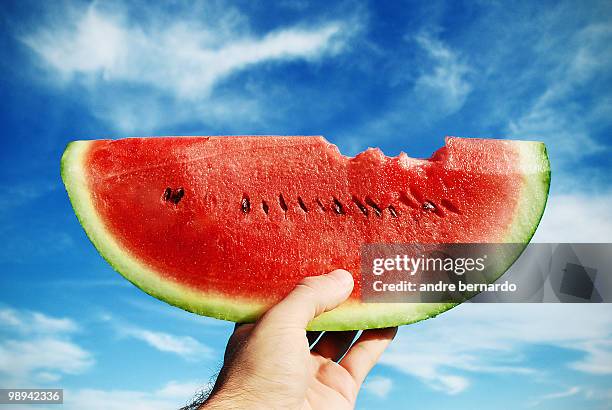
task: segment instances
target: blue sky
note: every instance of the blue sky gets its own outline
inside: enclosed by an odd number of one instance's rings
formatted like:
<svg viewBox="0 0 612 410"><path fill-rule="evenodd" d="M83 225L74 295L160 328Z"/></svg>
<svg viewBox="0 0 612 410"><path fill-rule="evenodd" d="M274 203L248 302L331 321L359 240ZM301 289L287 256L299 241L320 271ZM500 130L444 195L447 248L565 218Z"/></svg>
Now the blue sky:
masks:
<svg viewBox="0 0 612 410"><path fill-rule="evenodd" d="M216 372L231 324L194 316L154 300L120 278L97 254L74 217L59 177L59 159L68 140L150 135L275 134L323 134L349 156L375 145L391 156L403 151L415 157L428 157L448 135L542 140L548 145L553 169L552 196L535 240L546 242L611 242L612 47L612 5L608 2L303 2L169 2L165 6L134 2L69 2L5 1L0 4L0 123L2 127L0 221L3 244L0 251L0 386L59 386L67 389L67 409L159 409L179 407ZM507 408L562 409L605 409L612 400L612 310L609 305L481 305L461 306L433 320L402 328L392 347L372 373L359 399L358 408L480 408L502 403Z"/></svg>

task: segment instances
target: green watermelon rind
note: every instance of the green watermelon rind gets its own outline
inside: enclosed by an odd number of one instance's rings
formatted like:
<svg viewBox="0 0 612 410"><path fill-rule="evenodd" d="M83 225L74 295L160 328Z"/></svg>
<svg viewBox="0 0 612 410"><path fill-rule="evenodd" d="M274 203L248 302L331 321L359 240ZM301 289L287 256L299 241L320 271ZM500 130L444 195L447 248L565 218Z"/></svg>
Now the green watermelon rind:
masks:
<svg viewBox="0 0 612 410"><path fill-rule="evenodd" d="M522 162L528 164L528 169L524 177L524 182L523 191L519 199L519 203L517 207L517 212L510 230L503 241L506 243L522 243L527 244L533 237L544 213L547 202L551 179L550 165L546 147L543 143L516 141L519 143L520 157ZM528 172L532 170L536 172Z"/></svg>
<svg viewBox="0 0 612 410"><path fill-rule="evenodd" d="M94 206L86 175L87 169L83 163L92 141L76 141L68 144L61 160L61 175L76 215L89 238L102 256L113 268L142 291L175 306L194 313L224 320L243 323L255 321L266 309L266 305L262 302L225 297L221 294L199 292L175 282L162 278L153 270L128 253L105 227ZM456 303L356 303L352 302L320 315L309 324L308 330L347 330L389 327L408 324L431 318L456 306ZM550 184L550 168L545 146L541 143L517 141L521 165L525 165L523 191L520 196L516 215L508 233L504 236L504 242L527 244L534 234L544 211ZM508 257L506 268L510 266L521 253Z"/></svg>

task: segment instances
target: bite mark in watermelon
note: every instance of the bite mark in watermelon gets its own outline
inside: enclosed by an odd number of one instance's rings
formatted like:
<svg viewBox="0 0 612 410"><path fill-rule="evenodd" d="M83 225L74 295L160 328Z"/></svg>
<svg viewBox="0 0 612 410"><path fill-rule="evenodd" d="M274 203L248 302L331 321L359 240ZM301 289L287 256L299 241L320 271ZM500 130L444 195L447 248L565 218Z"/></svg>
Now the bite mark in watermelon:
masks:
<svg viewBox="0 0 612 410"><path fill-rule="evenodd" d="M173 305L195 313L238 322L253 321L272 304L288 293L300 279L342 268L353 272L356 284L350 299L338 308L315 319L309 326L314 330L366 329L406 324L429 318L454 306L448 303L360 303L360 248L363 243L529 243L545 208L550 179L550 169L544 144L536 142L451 138L429 159L413 159L402 153L396 157L386 157L379 149L369 149L352 158L341 155L337 148L321 137L242 136L238 137L172 137L70 142L62 158L62 176L75 211L88 236L105 259L127 279L146 292Z"/></svg>

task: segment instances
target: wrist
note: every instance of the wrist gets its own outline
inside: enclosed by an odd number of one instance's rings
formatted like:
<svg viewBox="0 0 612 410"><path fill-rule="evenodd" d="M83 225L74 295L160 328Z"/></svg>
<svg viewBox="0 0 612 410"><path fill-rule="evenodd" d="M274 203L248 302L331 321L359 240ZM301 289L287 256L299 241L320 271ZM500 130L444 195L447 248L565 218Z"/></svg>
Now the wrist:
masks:
<svg viewBox="0 0 612 410"><path fill-rule="evenodd" d="M220 410L251 409L255 410L262 409L269 409L269 406L262 406L260 403L242 396L227 396L221 391L212 394L197 410Z"/></svg>
<svg viewBox="0 0 612 410"><path fill-rule="evenodd" d="M215 395L208 398L197 410L209 410L232 409L237 409L238 407L237 403L233 403L231 400L220 398Z"/></svg>

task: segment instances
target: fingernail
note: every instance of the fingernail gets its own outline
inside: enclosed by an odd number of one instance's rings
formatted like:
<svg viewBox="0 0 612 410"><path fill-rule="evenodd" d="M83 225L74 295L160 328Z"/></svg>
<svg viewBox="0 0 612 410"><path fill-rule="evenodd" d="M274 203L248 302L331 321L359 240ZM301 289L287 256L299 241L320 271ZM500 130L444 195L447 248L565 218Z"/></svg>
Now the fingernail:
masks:
<svg viewBox="0 0 612 410"><path fill-rule="evenodd" d="M353 279L352 275L348 271L340 269L334 271L329 274L330 276L334 276L339 282L348 287L353 285Z"/></svg>

